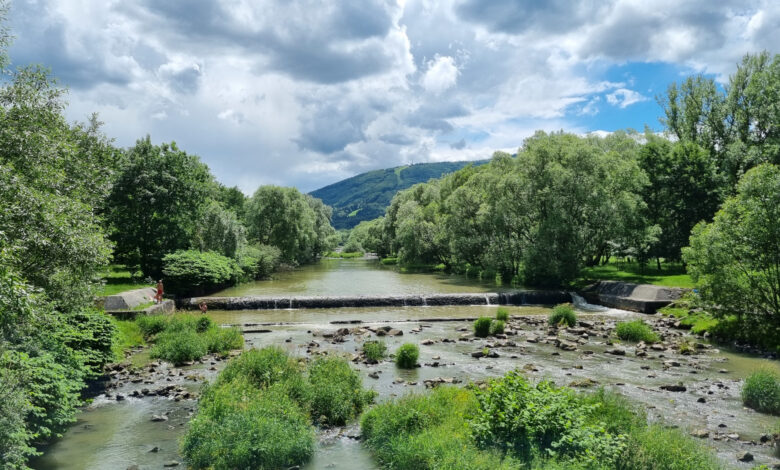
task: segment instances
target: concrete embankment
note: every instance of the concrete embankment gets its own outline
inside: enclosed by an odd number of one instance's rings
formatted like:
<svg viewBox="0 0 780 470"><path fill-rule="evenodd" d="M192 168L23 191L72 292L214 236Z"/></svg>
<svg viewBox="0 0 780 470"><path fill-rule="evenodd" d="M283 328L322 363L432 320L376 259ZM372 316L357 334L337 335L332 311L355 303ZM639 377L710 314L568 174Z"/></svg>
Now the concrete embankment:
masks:
<svg viewBox="0 0 780 470"><path fill-rule="evenodd" d="M571 295L565 291L542 290L534 291L529 290L498 293L474 293L384 296L343 296L309 297L199 297L182 299L176 303L179 309L196 310L201 302L205 302L209 309L222 310L238 310L299 309L352 308L377 307L473 305L552 305L571 301Z"/></svg>
<svg viewBox="0 0 780 470"><path fill-rule="evenodd" d="M690 289L630 283L617 281L599 281L580 292L588 302L616 308L650 314L678 299Z"/></svg>

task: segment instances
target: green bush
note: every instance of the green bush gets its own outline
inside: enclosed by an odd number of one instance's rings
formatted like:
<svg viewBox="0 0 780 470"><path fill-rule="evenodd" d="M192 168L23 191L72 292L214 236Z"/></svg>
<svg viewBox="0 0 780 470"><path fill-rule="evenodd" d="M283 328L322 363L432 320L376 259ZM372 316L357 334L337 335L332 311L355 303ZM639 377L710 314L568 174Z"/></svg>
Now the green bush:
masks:
<svg viewBox="0 0 780 470"><path fill-rule="evenodd" d="M244 246L239 253L237 261L242 273L241 279L245 281L247 280L264 279L268 278L279 266L281 258L281 252L276 246L265 245Z"/></svg>
<svg viewBox="0 0 780 470"><path fill-rule="evenodd" d="M195 250L182 250L163 256L163 273L167 291L177 295L201 295L212 292L233 284L241 277L242 273L237 263L232 259L213 252L202 252Z"/></svg>
<svg viewBox="0 0 780 470"><path fill-rule="evenodd" d="M499 307L497 310L496 315L496 319L505 322L507 322L509 318L509 314L508 310L504 307Z"/></svg>
<svg viewBox="0 0 780 470"><path fill-rule="evenodd" d="M500 334L504 333L505 326L505 322L501 320L495 320L491 322L490 329L490 333L491 335Z"/></svg>
<svg viewBox="0 0 780 470"><path fill-rule="evenodd" d="M714 454L706 447L677 429L669 429L655 424L636 429L630 433L626 450L615 466L616 470L716 470L722 468Z"/></svg>
<svg viewBox="0 0 780 470"><path fill-rule="evenodd" d="M308 377L310 385L310 413L313 419L323 425L337 426L344 425L358 416L366 406L373 401L376 392L363 390L361 380L357 372L351 369L346 360L339 358L321 358L313 362L308 369Z"/></svg>
<svg viewBox="0 0 780 470"><path fill-rule="evenodd" d="M302 369L299 363L288 357L284 350L278 347L267 347L259 350L253 349L244 352L238 357L230 361L217 379L218 384L232 381L239 377L243 377L256 387L262 389L277 383L293 379L302 373Z"/></svg>
<svg viewBox="0 0 780 470"><path fill-rule="evenodd" d="M480 337L485 337L489 336L492 320L490 317L481 317L474 321L474 332L475 336Z"/></svg>
<svg viewBox="0 0 780 470"><path fill-rule="evenodd" d="M165 315L138 315L135 321L142 333L145 339L148 339L162 332L168 326L169 316Z"/></svg>
<svg viewBox="0 0 780 470"><path fill-rule="evenodd" d="M395 362L398 367L406 369L416 368L419 355L419 349L417 345L410 343L404 343L396 352Z"/></svg>
<svg viewBox="0 0 780 470"><path fill-rule="evenodd" d="M165 331L157 335L154 345L151 350L151 357L167 360L175 365L181 365L187 362L199 359L208 353L208 346L204 337L193 330L172 330L170 331Z"/></svg>
<svg viewBox="0 0 780 470"><path fill-rule="evenodd" d="M383 265L394 265L398 264L398 258L394 257L389 257L385 258L382 258L380 262Z"/></svg>
<svg viewBox="0 0 780 470"><path fill-rule="evenodd" d="M768 370L758 370L750 375L745 381L741 392L743 403L747 406L761 412L776 414L780 414L780 380L777 374Z"/></svg>
<svg viewBox="0 0 780 470"><path fill-rule="evenodd" d="M218 386L207 387L200 398L198 413L191 421L182 440L181 451L191 469L286 468L305 463L312 455L315 445L315 434L304 411L282 391L275 387L265 390L257 389L254 383L241 379Z"/></svg>
<svg viewBox="0 0 780 470"><path fill-rule="evenodd" d="M213 327L205 332L204 339L209 353L216 353L225 354L232 350L243 349L244 341L240 328L234 327L227 328Z"/></svg>
<svg viewBox="0 0 780 470"><path fill-rule="evenodd" d="M653 343L659 341L658 335L645 323L641 319L628 322L621 322L616 325L616 334L620 340L637 342L642 341L649 343Z"/></svg>
<svg viewBox="0 0 780 470"><path fill-rule="evenodd" d="M386 353L386 344L382 341L366 341L363 345L363 351L365 358L371 361L380 361L385 357Z"/></svg>
<svg viewBox="0 0 780 470"><path fill-rule="evenodd" d="M554 308L549 317L549 324L553 326L567 326L572 327L576 325L577 321L577 317L571 304L561 304L554 307Z"/></svg>

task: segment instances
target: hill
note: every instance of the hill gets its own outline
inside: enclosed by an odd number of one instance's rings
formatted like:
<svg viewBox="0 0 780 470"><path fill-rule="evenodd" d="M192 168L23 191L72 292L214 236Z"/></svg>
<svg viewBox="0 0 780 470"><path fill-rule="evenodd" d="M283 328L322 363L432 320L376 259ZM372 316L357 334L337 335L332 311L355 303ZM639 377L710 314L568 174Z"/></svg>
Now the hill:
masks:
<svg viewBox="0 0 780 470"><path fill-rule="evenodd" d="M372 171L354 176L311 192L310 194L333 208L333 214L332 225L337 229L350 229L362 221L371 220L384 215L386 209L397 192L433 178L438 178L444 175L458 170L469 164L482 165L488 160L475 161L424 163Z"/></svg>

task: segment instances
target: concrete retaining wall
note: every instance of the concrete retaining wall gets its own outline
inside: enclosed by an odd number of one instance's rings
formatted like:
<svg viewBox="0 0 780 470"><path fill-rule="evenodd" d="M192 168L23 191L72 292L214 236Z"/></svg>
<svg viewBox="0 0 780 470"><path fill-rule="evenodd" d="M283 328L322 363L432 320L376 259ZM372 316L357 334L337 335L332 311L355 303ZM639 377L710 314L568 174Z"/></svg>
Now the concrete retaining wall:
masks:
<svg viewBox="0 0 780 470"><path fill-rule="evenodd" d="M571 301L571 295L565 291L515 291L503 293L476 293L386 296L344 296L322 297L201 297L181 299L177 304L180 309L196 310L201 301L205 301L209 309L222 310L256 310L293 308L298 309L311 309L377 307L430 306L465 305L552 305Z"/></svg>
<svg viewBox="0 0 780 470"><path fill-rule="evenodd" d="M102 307L107 311L122 310L127 310L148 302L152 300L156 294L156 289L152 287L147 288L137 289L120 293L115 295L107 296L104 298Z"/></svg>
<svg viewBox="0 0 780 470"><path fill-rule="evenodd" d="M650 314L678 299L690 289L638 284L616 281L600 281L580 292L588 302L616 308Z"/></svg>
<svg viewBox="0 0 780 470"><path fill-rule="evenodd" d="M132 319L139 315L153 315L158 314L171 313L175 311L175 302L172 300L163 300L162 303L153 305L142 310L131 310L127 309L113 310L106 310L107 313L123 320Z"/></svg>

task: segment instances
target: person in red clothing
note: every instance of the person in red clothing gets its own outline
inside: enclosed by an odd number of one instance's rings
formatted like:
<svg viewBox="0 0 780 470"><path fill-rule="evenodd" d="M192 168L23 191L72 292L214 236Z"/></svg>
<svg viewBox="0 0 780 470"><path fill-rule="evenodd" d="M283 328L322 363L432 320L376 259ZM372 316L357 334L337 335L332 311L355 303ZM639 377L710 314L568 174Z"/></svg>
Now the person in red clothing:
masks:
<svg viewBox="0 0 780 470"><path fill-rule="evenodd" d="M158 280L156 288L157 289L157 293L155 299L156 303L161 303L163 298L163 284L161 280Z"/></svg>

